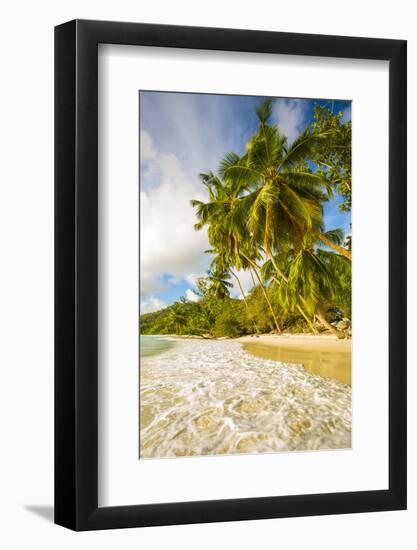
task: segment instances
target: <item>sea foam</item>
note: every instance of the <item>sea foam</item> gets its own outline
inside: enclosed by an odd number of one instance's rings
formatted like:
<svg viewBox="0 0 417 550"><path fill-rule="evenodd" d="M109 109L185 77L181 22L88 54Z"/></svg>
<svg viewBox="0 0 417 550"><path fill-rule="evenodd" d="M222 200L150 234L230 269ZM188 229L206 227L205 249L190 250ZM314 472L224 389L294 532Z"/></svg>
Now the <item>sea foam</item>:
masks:
<svg viewBox="0 0 417 550"><path fill-rule="evenodd" d="M244 351L238 341L230 340L177 340L175 347L158 355L141 358L140 379L140 458L187 456L347 448L351 447L351 387L335 380L309 374L302 366L258 358Z"/></svg>

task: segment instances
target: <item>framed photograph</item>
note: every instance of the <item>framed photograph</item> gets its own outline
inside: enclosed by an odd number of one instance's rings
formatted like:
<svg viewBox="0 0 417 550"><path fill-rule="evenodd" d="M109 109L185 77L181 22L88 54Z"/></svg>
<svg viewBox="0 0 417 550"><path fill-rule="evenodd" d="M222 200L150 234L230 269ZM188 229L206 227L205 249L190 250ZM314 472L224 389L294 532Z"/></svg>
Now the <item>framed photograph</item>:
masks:
<svg viewBox="0 0 417 550"><path fill-rule="evenodd" d="M55 27L55 44L55 523L76 530L86 530L406 509L406 41L394 40L76 20Z"/></svg>

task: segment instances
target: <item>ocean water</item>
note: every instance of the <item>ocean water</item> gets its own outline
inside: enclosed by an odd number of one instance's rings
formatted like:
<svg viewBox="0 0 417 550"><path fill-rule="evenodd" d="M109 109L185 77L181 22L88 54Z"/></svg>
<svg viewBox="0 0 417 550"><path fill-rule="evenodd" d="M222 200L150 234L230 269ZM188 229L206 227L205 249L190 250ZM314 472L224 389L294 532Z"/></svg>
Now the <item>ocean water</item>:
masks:
<svg viewBox="0 0 417 550"><path fill-rule="evenodd" d="M153 458L248 453L347 448L351 448L351 387L338 381L307 373L303 366L260 358L246 352L239 342L230 340L177 340L173 346L161 353L141 357L140 380L140 458Z"/></svg>
<svg viewBox="0 0 417 550"><path fill-rule="evenodd" d="M145 357L154 356L159 354L172 348L176 344L173 340L159 336L146 336L140 335L140 357Z"/></svg>

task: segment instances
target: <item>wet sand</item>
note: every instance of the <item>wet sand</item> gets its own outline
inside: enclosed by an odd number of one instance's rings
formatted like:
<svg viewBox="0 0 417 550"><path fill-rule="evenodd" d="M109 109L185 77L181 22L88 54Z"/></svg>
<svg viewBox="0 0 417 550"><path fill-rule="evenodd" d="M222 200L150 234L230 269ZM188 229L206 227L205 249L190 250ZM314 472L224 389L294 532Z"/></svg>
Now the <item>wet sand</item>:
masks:
<svg viewBox="0 0 417 550"><path fill-rule="evenodd" d="M345 384L351 385L351 339L339 340L334 336L314 335L262 335L258 337L246 336L239 339L246 351L260 358L276 360L285 363L302 364L307 372L327 378L333 378Z"/></svg>

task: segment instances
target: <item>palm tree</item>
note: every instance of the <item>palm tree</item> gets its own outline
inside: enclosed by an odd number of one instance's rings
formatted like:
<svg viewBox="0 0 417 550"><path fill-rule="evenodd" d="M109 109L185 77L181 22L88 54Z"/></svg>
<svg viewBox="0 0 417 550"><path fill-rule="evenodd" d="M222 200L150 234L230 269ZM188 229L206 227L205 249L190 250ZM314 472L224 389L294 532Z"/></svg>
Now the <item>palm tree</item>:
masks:
<svg viewBox="0 0 417 550"><path fill-rule="evenodd" d="M234 214L240 200L239 191L227 186L216 176L211 171L200 175L203 184L208 188L209 199L206 203L196 200L191 200L191 204L196 210L198 221L194 226L196 230L201 230L204 226L208 227L207 233L210 242L219 253L222 263L222 268L233 265L238 269L246 269L250 266L253 270L258 280L271 313L277 332L282 333L273 308L259 274L259 270L241 253L242 246L248 239L248 232L242 229L241 224L234 223Z"/></svg>
<svg viewBox="0 0 417 550"><path fill-rule="evenodd" d="M210 242L216 246L215 250L218 254L215 259L216 265L223 269L228 269L237 280L243 296L243 291L239 279L230 269L230 265L234 263L240 269L248 269L255 275L271 313L277 331L281 334L281 329L261 275L261 268L257 262L262 260L262 250L254 245L253 238L249 244L249 234L245 221L247 216L243 206L248 198L240 197L237 186L228 186L211 172L200 175L203 183L207 188L209 195L209 201L205 203L195 200L190 202L197 210L197 216L199 220L195 227L198 230L208 224L208 234ZM316 332L313 324L299 304L297 308L313 332ZM286 282L286 277L279 268L277 264L273 259L275 268L281 278Z"/></svg>
<svg viewBox="0 0 417 550"><path fill-rule="evenodd" d="M186 319L182 311L180 304L174 303L169 312L169 317L170 323L174 326L176 335L179 335L186 324Z"/></svg>
<svg viewBox="0 0 417 550"><path fill-rule="evenodd" d="M248 313L248 316L250 312L249 306L243 287L237 273L234 272L229 260L227 263L227 255L225 252L221 253L220 251L215 249L211 249L204 252L215 255L211 263L210 267L216 271L222 270L226 270L236 281L240 290L241 295ZM257 323L253 321L255 332L258 332Z"/></svg>
<svg viewBox="0 0 417 550"><path fill-rule="evenodd" d="M215 297L220 299L224 299L230 296L230 290L228 290L234 286L229 282L230 274L226 271L221 271L221 272L209 270L205 279L208 283L208 289L209 293Z"/></svg>
<svg viewBox="0 0 417 550"><path fill-rule="evenodd" d="M266 100L256 110L259 121L259 129L248 142L246 152L243 157L231 152L220 163L219 174L223 181L211 172L201 175L203 184L208 188L209 202L192 201L199 219L196 230L208 225L208 236L211 243L229 263L239 269L244 265L253 271L261 286L279 332L279 326L260 274L259 261L264 262L267 257L275 269L274 280L276 284L289 282L277 260L277 256L292 249L302 247L306 235L318 240L350 259L350 252L342 247L337 230L324 233L322 204L331 196L331 185L323 176L311 173L306 162L317 147L331 138L331 132L313 133L306 129L289 148L286 137L280 132L279 127L267 124L272 112L272 100ZM305 311L302 295L295 306L312 328L312 323Z"/></svg>
<svg viewBox="0 0 417 550"><path fill-rule="evenodd" d="M267 257L272 263L279 279L288 282L286 277L276 261L276 254L295 246L299 248L306 234L310 234L340 254L350 259L351 252L342 247L337 230L324 233L322 204L331 196L331 188L329 182L321 175L312 174L308 169L306 162L316 148L330 139L332 132L312 133L307 129L288 147L287 140L278 127L269 125L268 121L272 112L272 100L266 100L256 110L259 121L259 127L248 143L246 153L240 157L235 153L228 153L220 163L219 173L238 200L234 201L234 207L228 215L231 224L238 228L242 235L248 232L259 248L264 250ZM313 326L301 303L297 307L310 326Z"/></svg>
<svg viewBox="0 0 417 550"><path fill-rule="evenodd" d="M248 246L246 244L246 248L242 247L239 251L238 255L239 261L239 265L244 269L249 269L255 276L262 291L265 300L267 304L273 319L275 327L278 333L281 334L282 332L277 318L266 288L261 276L260 269L256 262L255 254L252 247L251 251L248 250Z"/></svg>
<svg viewBox="0 0 417 550"><path fill-rule="evenodd" d="M311 173L306 163L320 143L324 143L330 139L332 132L313 133L307 128L289 147L286 138L281 132L278 126L267 124L272 112L272 99L267 99L255 110L259 120L259 128L249 141L244 155L240 156L235 153L228 153L220 163L219 174L230 188L232 195L241 199L233 216L238 220L243 220L255 240L262 245L268 257L272 260L274 252L287 245L301 240L306 232L313 233L328 246L346 257L351 258L350 252L334 242L323 233L323 215L321 203L329 199L331 192L331 186L324 176Z"/></svg>
<svg viewBox="0 0 417 550"><path fill-rule="evenodd" d="M275 256L275 263L273 264L271 260L267 260L263 265L261 269L261 274L263 281L267 282L271 280L279 287L284 283L288 285L288 278L285 274L280 268L281 277L279 278L277 277L276 270L274 266L282 262ZM304 301L303 297L300 295L300 302L301 303L296 303L295 307L302 316L310 328L313 333L317 333L313 320L307 314L305 310ZM303 304L303 307L299 304Z"/></svg>
<svg viewBox="0 0 417 550"><path fill-rule="evenodd" d="M345 337L337 329L328 322L325 313L326 304L334 302L339 290L339 279L335 274L334 261L347 261L334 253L321 250L314 249L312 241L307 238L299 249L293 249L287 252L287 265L285 271L287 278L287 284L279 286L280 299L288 311L293 311L301 299L304 308L311 316L316 316L323 325L339 338Z"/></svg>

